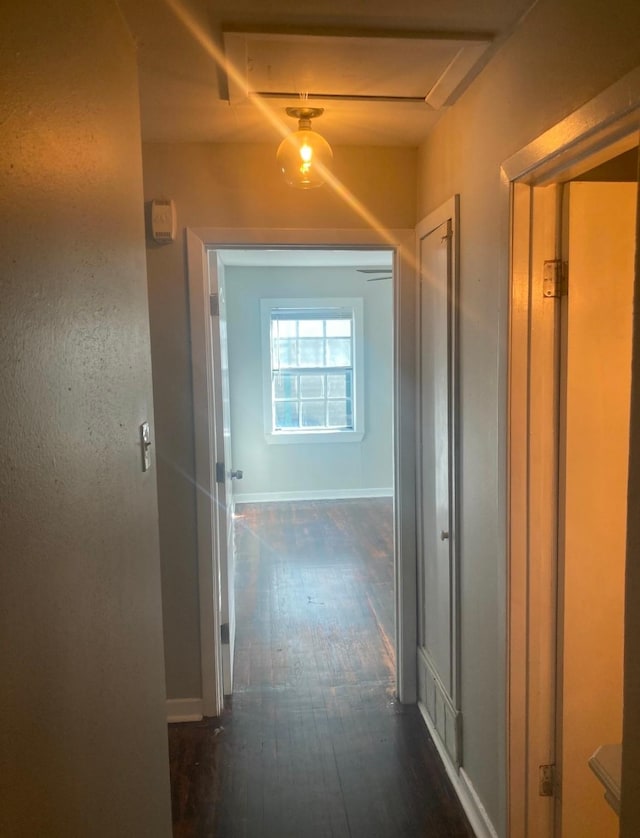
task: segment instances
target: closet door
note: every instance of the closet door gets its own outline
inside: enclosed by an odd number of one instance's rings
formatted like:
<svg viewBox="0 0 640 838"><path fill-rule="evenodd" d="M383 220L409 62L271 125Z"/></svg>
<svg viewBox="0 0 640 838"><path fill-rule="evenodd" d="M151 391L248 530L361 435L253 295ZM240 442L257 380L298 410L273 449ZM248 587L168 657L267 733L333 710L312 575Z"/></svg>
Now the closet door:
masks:
<svg viewBox="0 0 640 838"><path fill-rule="evenodd" d="M452 200L422 222L418 229L419 262L420 266L418 435L419 465L419 625L418 660L419 700L434 732L438 735L454 763L459 765L461 749L458 677L458 583L455 488L456 457L455 446L456 386L457 285L455 267L456 201Z"/></svg>

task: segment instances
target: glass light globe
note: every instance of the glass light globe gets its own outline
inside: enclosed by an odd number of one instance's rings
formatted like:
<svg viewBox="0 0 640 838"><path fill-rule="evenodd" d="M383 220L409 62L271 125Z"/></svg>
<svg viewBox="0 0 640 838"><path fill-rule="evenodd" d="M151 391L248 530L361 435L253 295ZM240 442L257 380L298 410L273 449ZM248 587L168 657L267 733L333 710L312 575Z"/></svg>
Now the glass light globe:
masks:
<svg viewBox="0 0 640 838"><path fill-rule="evenodd" d="M321 186L325 181L324 170L328 168L333 158L333 154L330 146L326 140L319 134L303 124L310 121L301 119L299 130L290 134L281 142L276 155L279 168L288 184L296 188L307 189Z"/></svg>

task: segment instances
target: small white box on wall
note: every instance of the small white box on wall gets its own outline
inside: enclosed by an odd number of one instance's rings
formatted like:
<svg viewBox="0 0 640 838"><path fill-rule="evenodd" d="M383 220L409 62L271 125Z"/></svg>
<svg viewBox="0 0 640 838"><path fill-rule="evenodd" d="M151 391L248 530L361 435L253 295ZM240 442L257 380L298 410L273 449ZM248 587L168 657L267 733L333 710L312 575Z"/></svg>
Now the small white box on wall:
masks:
<svg viewBox="0 0 640 838"><path fill-rule="evenodd" d="M176 228L176 216L175 205L172 200L164 199L157 199L152 201L151 206L151 228L153 239L158 242L171 242L175 240Z"/></svg>

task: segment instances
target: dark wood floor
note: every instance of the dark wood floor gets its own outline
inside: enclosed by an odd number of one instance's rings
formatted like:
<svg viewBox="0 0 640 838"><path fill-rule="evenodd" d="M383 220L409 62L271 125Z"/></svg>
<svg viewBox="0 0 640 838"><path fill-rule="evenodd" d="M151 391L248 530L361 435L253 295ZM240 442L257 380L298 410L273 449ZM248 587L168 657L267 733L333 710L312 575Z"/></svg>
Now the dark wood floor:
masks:
<svg viewBox="0 0 640 838"><path fill-rule="evenodd" d="M174 834L177 838L395 838L400 836L462 838L473 836L415 707L401 706L394 697L392 511L390 499L246 505L237 508L237 630L234 696L223 719L169 726Z"/></svg>

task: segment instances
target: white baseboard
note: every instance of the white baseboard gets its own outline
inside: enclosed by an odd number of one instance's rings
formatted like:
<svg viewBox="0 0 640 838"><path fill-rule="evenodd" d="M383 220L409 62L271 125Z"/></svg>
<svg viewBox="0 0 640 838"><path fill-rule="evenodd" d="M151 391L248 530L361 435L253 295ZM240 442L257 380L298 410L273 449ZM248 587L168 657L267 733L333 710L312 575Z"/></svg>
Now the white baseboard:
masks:
<svg viewBox="0 0 640 838"><path fill-rule="evenodd" d="M199 721L203 720L203 703L201 698L187 698L183 699L166 699L167 717L168 723Z"/></svg>
<svg viewBox="0 0 640 838"><path fill-rule="evenodd" d="M393 497L393 488L373 488L371 489L351 489L317 490L290 492L244 493L234 493L234 503L242 503L284 502L291 501L324 500L334 500L385 497Z"/></svg>
<svg viewBox="0 0 640 838"><path fill-rule="evenodd" d="M425 706L419 701L419 709L443 763L444 767L477 838L498 838L497 833L482 803L469 778L462 767L458 771L452 762L429 717Z"/></svg>
<svg viewBox="0 0 640 838"><path fill-rule="evenodd" d="M478 838L498 838L497 833L474 787L464 769L460 768L459 774L461 783L465 789L468 796L471 801L475 813L480 820L481 826L480 832L475 824L476 820L472 820L466 807L465 811L470 820Z"/></svg>

